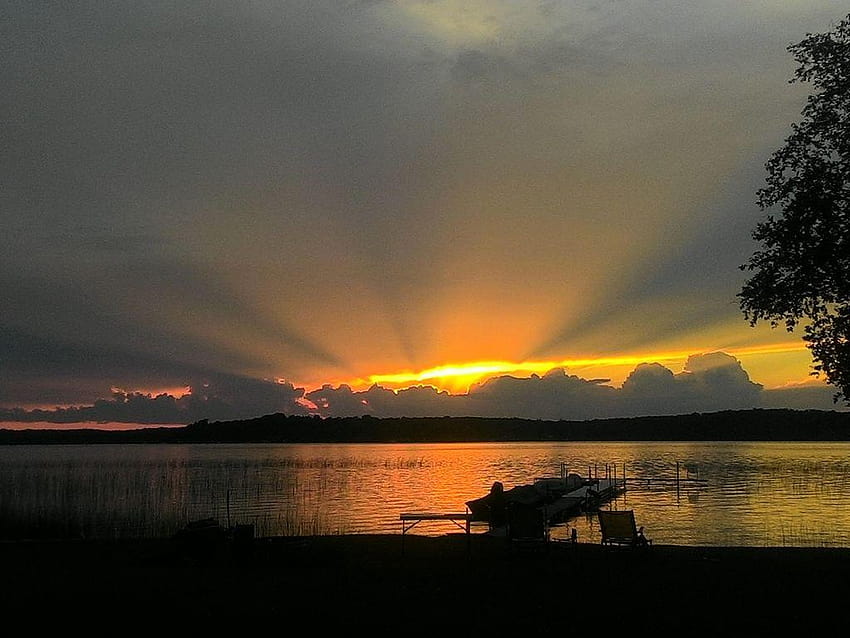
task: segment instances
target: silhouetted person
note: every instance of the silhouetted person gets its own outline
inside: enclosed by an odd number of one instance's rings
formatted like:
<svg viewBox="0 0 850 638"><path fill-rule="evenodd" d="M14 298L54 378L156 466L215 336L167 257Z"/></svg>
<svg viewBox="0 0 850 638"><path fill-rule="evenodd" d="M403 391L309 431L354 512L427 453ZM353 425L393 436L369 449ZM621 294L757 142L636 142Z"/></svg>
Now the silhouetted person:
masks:
<svg viewBox="0 0 850 638"><path fill-rule="evenodd" d="M491 529L505 525L507 517L506 506L506 502L503 485L500 481L495 481L491 487L490 493L488 497L488 504L490 512L490 525Z"/></svg>

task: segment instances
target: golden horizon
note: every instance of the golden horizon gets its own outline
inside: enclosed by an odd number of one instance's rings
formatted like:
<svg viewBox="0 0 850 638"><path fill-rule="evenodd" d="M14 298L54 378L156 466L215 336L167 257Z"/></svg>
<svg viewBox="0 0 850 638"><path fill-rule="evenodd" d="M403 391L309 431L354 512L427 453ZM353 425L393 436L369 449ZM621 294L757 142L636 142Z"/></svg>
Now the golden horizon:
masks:
<svg viewBox="0 0 850 638"><path fill-rule="evenodd" d="M370 375L364 378L342 381L332 385L347 385L356 391L363 390L376 385L397 391L424 385L454 394L467 392L475 384L497 376L506 375L525 377L544 374L554 369L565 368L570 375L579 370L600 372L591 376L595 378L608 377L603 373L636 366L642 363L684 364L690 356L720 352L737 357L794 353L807 350L806 346L799 342L784 342L773 344L735 348L712 348L663 351L659 352L613 356L588 356L551 360L514 362L502 360L486 360L470 362L458 362L435 366L417 371L411 370Z"/></svg>

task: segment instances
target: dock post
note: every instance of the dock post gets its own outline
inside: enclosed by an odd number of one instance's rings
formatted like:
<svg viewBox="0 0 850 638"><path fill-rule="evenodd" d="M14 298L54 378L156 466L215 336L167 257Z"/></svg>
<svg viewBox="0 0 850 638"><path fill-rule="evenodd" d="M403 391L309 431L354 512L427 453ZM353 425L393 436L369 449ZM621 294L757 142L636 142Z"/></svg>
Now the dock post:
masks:
<svg viewBox="0 0 850 638"><path fill-rule="evenodd" d="M677 502L679 501L680 497L680 472L679 463L677 460L676 465L676 478L677 498Z"/></svg>

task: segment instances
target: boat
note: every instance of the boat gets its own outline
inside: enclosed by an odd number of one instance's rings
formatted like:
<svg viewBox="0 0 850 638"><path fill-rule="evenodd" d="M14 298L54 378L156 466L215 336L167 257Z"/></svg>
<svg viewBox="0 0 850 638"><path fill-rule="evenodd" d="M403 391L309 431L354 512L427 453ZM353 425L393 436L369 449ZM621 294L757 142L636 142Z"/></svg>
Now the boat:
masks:
<svg viewBox="0 0 850 638"><path fill-rule="evenodd" d="M538 478L529 484L519 485L506 490L500 481L494 482L489 493L484 496L467 501L466 505L473 523L487 523L492 531L501 528L506 524L509 509L518 507L541 509L546 525L556 525L584 511L591 511L615 497L625 489L625 482L621 479L583 477L576 473L569 473L562 469L562 473L560 477Z"/></svg>

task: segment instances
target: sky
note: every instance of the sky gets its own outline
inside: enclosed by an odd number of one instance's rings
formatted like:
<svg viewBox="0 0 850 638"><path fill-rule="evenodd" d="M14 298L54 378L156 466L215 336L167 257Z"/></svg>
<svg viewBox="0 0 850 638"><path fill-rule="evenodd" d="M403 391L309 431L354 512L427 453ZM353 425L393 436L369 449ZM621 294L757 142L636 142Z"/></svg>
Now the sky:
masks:
<svg viewBox="0 0 850 638"><path fill-rule="evenodd" d="M288 413L585 418L757 407L836 408L833 389L811 375L812 359L799 334L745 322L736 297L747 275L739 269L756 247L749 233L764 214L755 204L767 161L798 119L810 86L788 83L797 65L786 48L811 33L824 32L847 14L847 1L631 0L334 0L180 3L115 1L104 3L6 2L0 10L0 131L0 422L29 427L75 422L174 423Z"/></svg>

